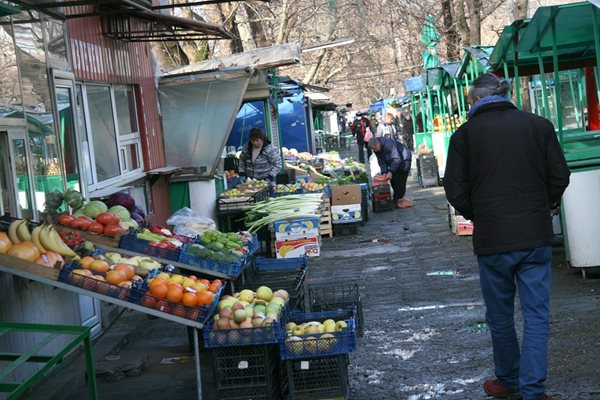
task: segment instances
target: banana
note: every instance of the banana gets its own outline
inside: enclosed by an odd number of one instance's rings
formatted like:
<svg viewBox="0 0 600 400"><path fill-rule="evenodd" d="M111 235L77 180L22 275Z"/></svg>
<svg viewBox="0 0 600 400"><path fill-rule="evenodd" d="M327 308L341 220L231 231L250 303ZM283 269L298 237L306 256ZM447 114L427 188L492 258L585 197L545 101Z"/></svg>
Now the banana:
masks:
<svg viewBox="0 0 600 400"><path fill-rule="evenodd" d="M60 236L56 231L52 225L43 226L40 232L40 239L41 243L45 248L49 250L68 257L76 258L77 254L70 248L66 245Z"/></svg>
<svg viewBox="0 0 600 400"><path fill-rule="evenodd" d="M32 240L38 249L42 254L47 252L48 251L42 244L40 239L40 235L43 225L39 225L33 229L31 233L32 239Z"/></svg>
<svg viewBox="0 0 600 400"><path fill-rule="evenodd" d="M22 223L18 225L17 231L17 235L21 241L31 241L32 238L29 229L29 221L24 219Z"/></svg>
<svg viewBox="0 0 600 400"><path fill-rule="evenodd" d="M11 241L14 244L20 243L21 241L18 236L17 232L19 227L25 220L20 219L12 222L11 223L9 227L8 234Z"/></svg>

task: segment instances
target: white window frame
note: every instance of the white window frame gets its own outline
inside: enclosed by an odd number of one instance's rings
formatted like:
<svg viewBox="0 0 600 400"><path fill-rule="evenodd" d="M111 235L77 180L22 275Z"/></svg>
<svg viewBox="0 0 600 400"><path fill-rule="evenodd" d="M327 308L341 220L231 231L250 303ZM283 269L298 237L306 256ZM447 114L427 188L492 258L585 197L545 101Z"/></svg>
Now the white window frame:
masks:
<svg viewBox="0 0 600 400"><path fill-rule="evenodd" d="M138 131L124 135L120 135L118 127L116 104L115 103L114 89L112 84L91 82L77 82L82 88L83 111L84 115L88 149L89 153L89 160L90 164L83 166L91 171L93 182L88 182L88 187L90 192L116 184L123 184L127 182L136 180L144 176L144 165L142 153L142 149L141 136L139 130L139 122L137 112L137 103L134 96L134 106L133 116L137 121ZM99 182L97 176L93 138L91 130L90 116L88 104L87 89L90 86L100 86L105 88L109 87L113 124L117 140L116 144L120 175L115 177ZM126 158L123 153L124 148L134 143L137 147L137 153L139 164L139 168L130 171ZM132 87L135 97L135 89L134 85L127 85Z"/></svg>

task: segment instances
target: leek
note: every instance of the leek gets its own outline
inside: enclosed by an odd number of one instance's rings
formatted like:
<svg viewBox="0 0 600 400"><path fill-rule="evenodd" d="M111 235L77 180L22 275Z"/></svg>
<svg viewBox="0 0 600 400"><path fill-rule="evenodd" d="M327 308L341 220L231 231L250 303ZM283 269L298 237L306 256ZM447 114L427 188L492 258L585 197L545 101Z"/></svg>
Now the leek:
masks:
<svg viewBox="0 0 600 400"><path fill-rule="evenodd" d="M250 232L255 232L272 223L279 220L291 218L306 218L315 217L319 218L321 214L319 211L323 201L323 193L317 193L315 194L306 194L290 195L268 199L250 206L246 210L246 224Z"/></svg>

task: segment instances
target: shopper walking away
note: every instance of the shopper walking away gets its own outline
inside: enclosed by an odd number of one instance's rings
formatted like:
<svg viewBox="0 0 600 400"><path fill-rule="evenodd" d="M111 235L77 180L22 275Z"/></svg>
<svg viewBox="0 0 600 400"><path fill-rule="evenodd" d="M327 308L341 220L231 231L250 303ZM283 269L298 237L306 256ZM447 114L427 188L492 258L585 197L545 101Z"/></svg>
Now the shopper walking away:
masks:
<svg viewBox="0 0 600 400"><path fill-rule="evenodd" d="M407 111L403 113L402 120L402 141L406 144L409 149L414 150L414 129L412 117L411 116L411 112Z"/></svg>
<svg viewBox="0 0 600 400"><path fill-rule="evenodd" d="M364 149L366 148L367 154L367 159L369 159L371 155L371 149L367 146L368 141L372 135L372 133L370 130L370 123L368 118L361 113L357 113L355 118L352 124L352 130L353 134L356 138L358 147L359 163L365 163L364 153Z"/></svg>
<svg viewBox="0 0 600 400"><path fill-rule="evenodd" d="M394 117L392 113L387 113L384 122L378 126L376 136L381 137L394 138L392 139L398 140L398 133L395 126L394 121Z"/></svg>
<svg viewBox="0 0 600 400"><path fill-rule="evenodd" d="M239 170L240 177L245 177L262 180L266 180L270 182L275 182L275 179L282 167L281 159L279 150L270 143L260 128L253 128L250 133L250 137L248 142L244 147L240 155Z"/></svg>
<svg viewBox="0 0 600 400"><path fill-rule="evenodd" d="M495 398L522 398L526 400L550 400L543 387L547 372L547 348L549 333L549 306L553 231L551 217L551 208L556 206L568 184L570 173L551 122L533 114L519 111L507 96L511 84L489 73L476 79L472 84L468 96L471 106L467 121L451 137L444 179L444 186L448 200L460 214L474 222L473 244L478 260L481 286L486 308L486 320L491 330L496 380L485 380L483 387L486 393ZM517 290L524 321L524 331L520 350L514 323L514 303Z"/></svg>
<svg viewBox="0 0 600 400"><path fill-rule="evenodd" d="M393 200L398 208L408 208L413 206L412 200L404 199L406 191L406 184L411 165L411 151L401 142L391 138L381 137L376 137L369 140L369 146L376 155L382 173L390 181L393 191Z"/></svg>

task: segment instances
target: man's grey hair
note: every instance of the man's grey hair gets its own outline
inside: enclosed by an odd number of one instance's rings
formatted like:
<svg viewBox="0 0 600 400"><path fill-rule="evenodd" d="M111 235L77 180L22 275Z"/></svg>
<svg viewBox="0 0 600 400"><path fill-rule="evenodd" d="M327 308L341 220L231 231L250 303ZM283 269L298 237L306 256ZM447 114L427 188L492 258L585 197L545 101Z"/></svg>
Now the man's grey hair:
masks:
<svg viewBox="0 0 600 400"><path fill-rule="evenodd" d="M471 88L469 92L469 96L474 103L478 97L482 98L493 95L498 95L507 97L508 93L511 88L511 83L492 74L485 74L475 79L471 84Z"/></svg>
<svg viewBox="0 0 600 400"><path fill-rule="evenodd" d="M379 138L375 137L372 137L368 142L369 148L371 148L377 143L379 143Z"/></svg>

